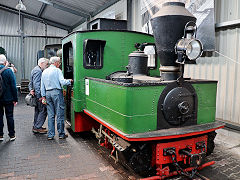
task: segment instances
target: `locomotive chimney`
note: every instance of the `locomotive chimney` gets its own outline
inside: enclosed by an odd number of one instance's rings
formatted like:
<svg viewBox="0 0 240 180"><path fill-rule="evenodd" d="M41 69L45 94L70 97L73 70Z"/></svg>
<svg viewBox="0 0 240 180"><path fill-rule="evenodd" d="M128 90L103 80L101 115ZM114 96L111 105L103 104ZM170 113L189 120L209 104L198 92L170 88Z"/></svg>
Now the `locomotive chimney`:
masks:
<svg viewBox="0 0 240 180"><path fill-rule="evenodd" d="M158 56L160 60L161 67L160 68L161 76L162 80L166 81L175 80L180 76L180 65L176 63L177 58L177 54L175 54L175 46L178 40L182 38L184 34L185 25L190 21L196 22L196 18L185 8L185 4L180 2L168 2L163 4L163 6L158 13L153 16L151 20L156 47Z"/></svg>

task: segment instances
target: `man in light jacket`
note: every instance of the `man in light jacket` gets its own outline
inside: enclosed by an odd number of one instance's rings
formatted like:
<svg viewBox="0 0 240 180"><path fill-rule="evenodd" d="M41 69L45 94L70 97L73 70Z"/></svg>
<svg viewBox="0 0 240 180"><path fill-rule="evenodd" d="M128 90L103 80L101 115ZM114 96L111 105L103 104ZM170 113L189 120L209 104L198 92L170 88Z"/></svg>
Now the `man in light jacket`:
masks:
<svg viewBox="0 0 240 180"><path fill-rule="evenodd" d="M71 79L64 79L62 72L59 68L61 64L60 59L59 57L51 57L50 59L50 63L51 65L43 72L41 82L41 94L43 99L42 102L47 105L48 121L48 140L50 140L54 139L55 133L55 116L57 116L57 128L59 136L59 139L64 139L68 137L69 136L65 133L64 126L64 99L63 95L62 86L66 85L70 85L73 80Z"/></svg>
<svg viewBox="0 0 240 180"><path fill-rule="evenodd" d="M49 61L49 60L45 58L41 58L38 60L38 64L31 72L31 76L29 86L30 93L35 96L36 96L37 100L35 109L34 114L34 119L32 131L35 133L46 134L47 132L46 128L43 127L43 125L46 119L47 115L47 110L46 105L42 104L41 89L41 82L42 72L47 68Z"/></svg>

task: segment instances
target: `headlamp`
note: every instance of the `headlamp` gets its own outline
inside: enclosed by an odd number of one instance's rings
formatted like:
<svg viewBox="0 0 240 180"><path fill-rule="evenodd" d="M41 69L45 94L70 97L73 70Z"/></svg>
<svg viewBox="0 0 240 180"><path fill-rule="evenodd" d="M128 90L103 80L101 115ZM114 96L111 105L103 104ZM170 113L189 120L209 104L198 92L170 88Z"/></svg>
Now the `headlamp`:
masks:
<svg viewBox="0 0 240 180"><path fill-rule="evenodd" d="M197 28L195 23L194 22L191 22L187 23L184 30L184 34L183 38L178 41L175 46L175 51L177 55L178 53L178 58L176 62L177 63L184 64L186 60L187 61L189 62L189 60L194 62L194 61L202 55L203 49L202 43L197 39L196 38L196 34ZM192 24L194 25L189 25Z"/></svg>
<svg viewBox="0 0 240 180"><path fill-rule="evenodd" d="M201 42L197 39L193 38L190 39L186 38L182 38L184 39L179 40L177 44L176 45L176 51L177 53L187 57L190 60L195 60L200 57L202 53L202 48L203 50Z"/></svg>

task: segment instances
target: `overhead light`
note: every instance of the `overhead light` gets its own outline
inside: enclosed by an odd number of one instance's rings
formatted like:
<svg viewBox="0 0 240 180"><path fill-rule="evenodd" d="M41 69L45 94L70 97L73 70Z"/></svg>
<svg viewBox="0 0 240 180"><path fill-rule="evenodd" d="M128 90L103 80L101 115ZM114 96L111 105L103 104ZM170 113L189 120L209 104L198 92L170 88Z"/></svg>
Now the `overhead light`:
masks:
<svg viewBox="0 0 240 180"><path fill-rule="evenodd" d="M21 0L18 1L20 2L16 5L16 9L20 11L24 10L25 12L26 8L24 4L23 4Z"/></svg>
<svg viewBox="0 0 240 180"><path fill-rule="evenodd" d="M19 0L19 2L16 6L17 11L18 9L19 15L19 29L16 31L20 34L23 34L23 32L21 28L21 11L25 10L23 11L27 10L26 9L25 5L23 4L21 0Z"/></svg>

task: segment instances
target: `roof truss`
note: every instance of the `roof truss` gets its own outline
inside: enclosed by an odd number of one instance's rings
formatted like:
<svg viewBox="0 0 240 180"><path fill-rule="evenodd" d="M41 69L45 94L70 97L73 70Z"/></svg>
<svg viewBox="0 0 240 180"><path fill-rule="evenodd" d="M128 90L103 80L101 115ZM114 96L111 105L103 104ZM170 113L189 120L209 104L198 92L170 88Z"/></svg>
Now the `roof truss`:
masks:
<svg viewBox="0 0 240 180"><path fill-rule="evenodd" d="M63 24L59 23L43 18L37 16L32 14L21 11L21 15L26 18L31 19L35 21L41 22L52 26L60 28L65 30L70 31L72 30L70 26L67 26ZM0 4L0 9L16 14L19 14L18 10L15 9L4 5Z"/></svg>
<svg viewBox="0 0 240 180"><path fill-rule="evenodd" d="M47 4L45 4L43 3L40 10L38 14L38 17L41 17L43 13L46 8Z"/></svg>
<svg viewBox="0 0 240 180"><path fill-rule="evenodd" d="M73 8L62 3L61 4L56 2L52 0L51 1L47 0L36 0L43 3L44 3L44 4L52 6L57 9L73 14L79 16L86 18L90 17L90 14L82 9L76 8L78 9L74 8Z"/></svg>

